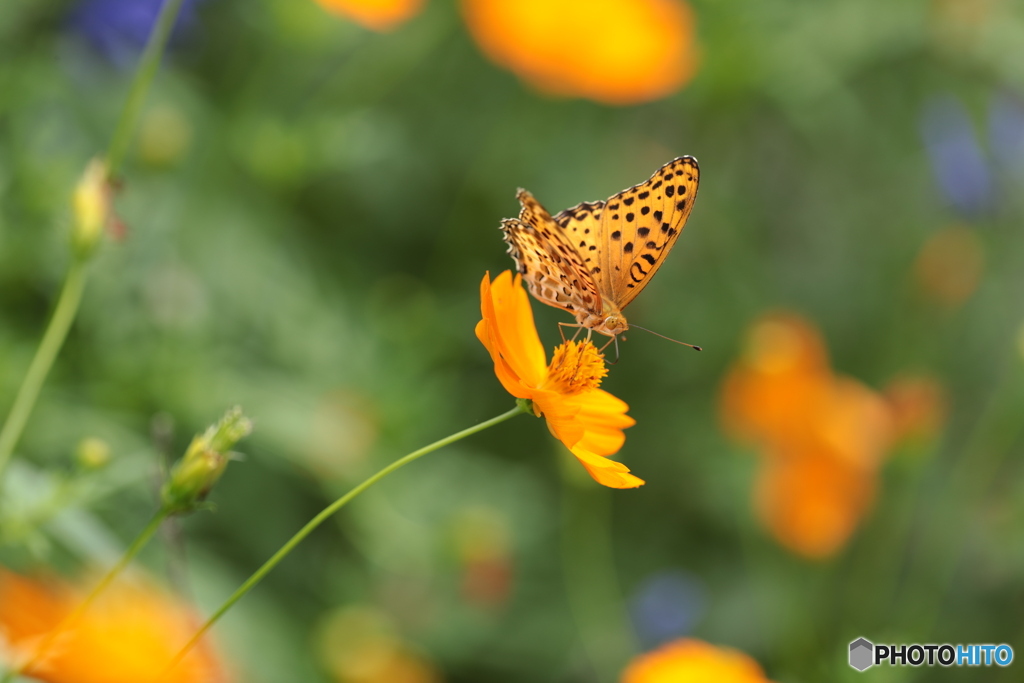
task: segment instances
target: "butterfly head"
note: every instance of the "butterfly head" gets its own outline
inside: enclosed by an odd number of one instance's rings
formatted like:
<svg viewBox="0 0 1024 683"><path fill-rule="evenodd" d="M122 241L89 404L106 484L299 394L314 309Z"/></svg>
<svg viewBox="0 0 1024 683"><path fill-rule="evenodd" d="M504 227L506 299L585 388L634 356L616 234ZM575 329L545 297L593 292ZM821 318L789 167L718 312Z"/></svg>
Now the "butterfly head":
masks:
<svg viewBox="0 0 1024 683"><path fill-rule="evenodd" d="M600 325L594 328L597 332L613 337L628 330L628 325L625 317L620 313L613 313L608 315L601 321Z"/></svg>

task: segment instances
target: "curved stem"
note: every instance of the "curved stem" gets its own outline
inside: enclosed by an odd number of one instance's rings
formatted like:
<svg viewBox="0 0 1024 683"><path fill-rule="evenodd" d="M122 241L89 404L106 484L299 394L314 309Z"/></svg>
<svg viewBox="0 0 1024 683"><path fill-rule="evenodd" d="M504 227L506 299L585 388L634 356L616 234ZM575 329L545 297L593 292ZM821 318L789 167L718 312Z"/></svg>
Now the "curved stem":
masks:
<svg viewBox="0 0 1024 683"><path fill-rule="evenodd" d="M164 0L155 24L149 37L113 135L106 157L109 175L116 177L125 156L149 87L159 66L166 45L177 19L183 0Z"/></svg>
<svg viewBox="0 0 1024 683"><path fill-rule="evenodd" d="M79 605L42 639L30 658L22 664L9 668L0 679L0 683L8 683L17 675L29 669L45 656L58 638L69 630L99 596L130 563L157 531L162 523L169 515L165 510L160 510L134 540L121 557L107 572Z"/></svg>
<svg viewBox="0 0 1024 683"><path fill-rule="evenodd" d="M79 308L86 280L86 262L77 258L71 264L61 291L55 310L0 433L0 481L37 399L42 386L61 348Z"/></svg>
<svg viewBox="0 0 1024 683"><path fill-rule="evenodd" d="M426 454L505 421L525 411L518 403L515 408L493 418L434 442L399 459L377 472L326 507L295 534L268 560L241 585L207 620L175 656L157 680L162 681L199 641L205 634L229 609L254 587L303 540L321 524L358 495L386 476Z"/></svg>

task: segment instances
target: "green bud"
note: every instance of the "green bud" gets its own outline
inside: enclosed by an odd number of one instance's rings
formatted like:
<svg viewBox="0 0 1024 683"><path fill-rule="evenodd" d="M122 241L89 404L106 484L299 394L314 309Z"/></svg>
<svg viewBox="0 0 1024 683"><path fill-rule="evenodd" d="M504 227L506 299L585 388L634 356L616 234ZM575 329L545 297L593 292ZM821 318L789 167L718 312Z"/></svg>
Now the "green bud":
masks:
<svg viewBox="0 0 1024 683"><path fill-rule="evenodd" d="M183 457L175 464L162 490L162 501L165 511L175 515L190 512L199 506L222 475L231 457L231 450L237 442L252 432L252 422L243 415L240 408L236 407L227 412L220 421L193 439Z"/></svg>
<svg viewBox="0 0 1024 683"><path fill-rule="evenodd" d="M111 450L109 444L105 441L101 439L93 437L88 437L82 439L78 444L75 451L75 458L80 467L86 470L94 470L104 467L109 461L111 457Z"/></svg>

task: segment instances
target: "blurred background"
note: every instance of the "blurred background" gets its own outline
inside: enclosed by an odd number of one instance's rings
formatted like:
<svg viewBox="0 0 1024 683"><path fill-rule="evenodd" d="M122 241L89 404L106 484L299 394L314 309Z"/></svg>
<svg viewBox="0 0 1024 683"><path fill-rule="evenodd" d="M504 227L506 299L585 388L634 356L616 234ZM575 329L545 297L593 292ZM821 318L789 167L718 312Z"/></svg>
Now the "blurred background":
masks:
<svg viewBox="0 0 1024 683"><path fill-rule="evenodd" d="M673 157L689 153L701 161L701 189L686 230L659 275L628 310L630 321L705 348L701 355L642 332L631 332L603 387L627 401L636 423L618 457L648 484L625 492L598 488L537 420L521 417L420 460L372 489L306 541L216 627L214 640L235 680L250 683L614 682L630 658L683 634L743 650L775 681L1019 680L1019 662L1007 669L887 668L859 674L847 665L847 645L858 636L885 643L1009 643L1024 655L1024 327L1024 5L1007 0L655 2L187 0L163 67L147 101L115 205L126 230L98 254L78 320L40 398L8 473L0 516L0 564L21 573L76 574L117 557L153 512L162 467L230 406L241 404L257 428L210 498L217 508L173 521L140 558L145 569L208 613L319 509L397 456L512 407L474 333L482 274L511 268L498 222L517 213L516 187L528 188L552 212L640 183ZM70 192L87 161L106 146L159 3L155 0L7 0L0 5L0 411L7 411L45 327L69 260ZM536 322L550 352L568 315L535 303Z"/></svg>

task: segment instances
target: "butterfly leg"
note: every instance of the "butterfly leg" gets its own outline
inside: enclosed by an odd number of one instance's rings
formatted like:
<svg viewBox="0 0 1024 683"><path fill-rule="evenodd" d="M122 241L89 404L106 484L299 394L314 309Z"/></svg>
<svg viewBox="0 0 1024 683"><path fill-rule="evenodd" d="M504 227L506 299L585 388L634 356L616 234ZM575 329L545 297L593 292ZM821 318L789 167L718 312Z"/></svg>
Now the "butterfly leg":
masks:
<svg viewBox="0 0 1024 683"><path fill-rule="evenodd" d="M614 336L599 349L599 353L603 353L606 348L610 345L614 343L616 352L616 357L614 361L609 362L610 365L615 365L619 360L619 354L618 335Z"/></svg>
<svg viewBox="0 0 1024 683"><path fill-rule="evenodd" d="M567 341L564 335L564 327L576 328L576 332L571 339L571 341L575 341L578 336L583 328L583 326L577 323L569 323L559 322L558 325L561 338L563 343Z"/></svg>

